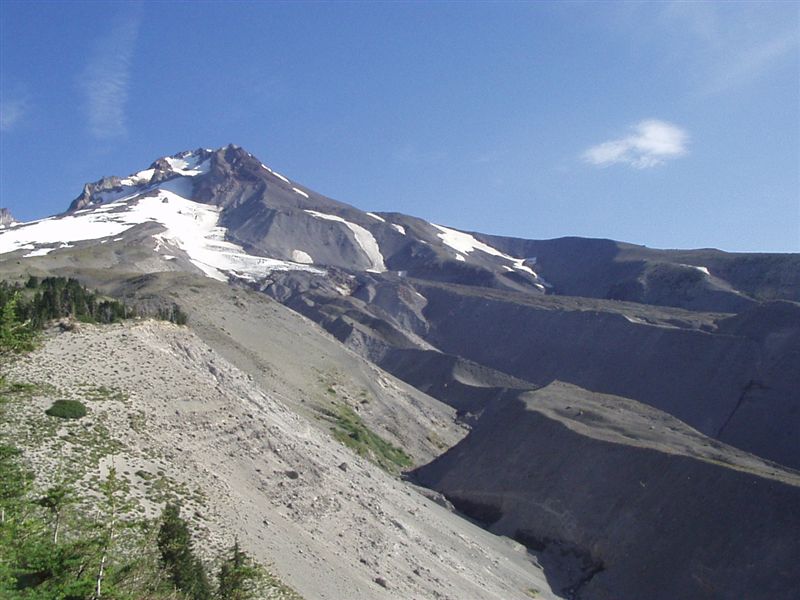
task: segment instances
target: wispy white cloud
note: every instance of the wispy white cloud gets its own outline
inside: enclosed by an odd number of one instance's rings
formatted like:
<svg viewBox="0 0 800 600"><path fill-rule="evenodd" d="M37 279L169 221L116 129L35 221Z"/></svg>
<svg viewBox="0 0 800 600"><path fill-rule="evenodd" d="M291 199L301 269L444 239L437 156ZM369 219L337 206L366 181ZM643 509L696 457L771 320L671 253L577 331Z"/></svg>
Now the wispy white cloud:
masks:
<svg viewBox="0 0 800 600"><path fill-rule="evenodd" d="M390 157L396 162L409 165L429 165L441 162L447 159L447 152L437 149L424 149L413 143L405 143L394 149Z"/></svg>
<svg viewBox="0 0 800 600"><path fill-rule="evenodd" d="M631 133L624 137L604 142L589 148L582 155L584 160L590 164L598 166L606 166L619 163L628 165L639 169L650 168L663 164L667 160L682 156L687 153L688 133L676 125L663 121L651 119L641 121L633 127Z"/></svg>
<svg viewBox="0 0 800 600"><path fill-rule="evenodd" d="M663 23L669 33L670 39L677 40L687 35L691 43L678 52L682 60L692 61L694 70L700 71L703 83L697 87L696 93L701 96L715 95L754 83L764 74L783 60L795 56L800 46L800 33L797 8L790 3L720 3L675 1L662 4Z"/></svg>
<svg viewBox="0 0 800 600"><path fill-rule="evenodd" d="M707 84L700 89L700 94L706 96L724 92L730 89L744 85L756 79L778 60L797 50L800 34L793 32L788 34L780 35L776 37L748 47L746 52L741 54L736 61L732 61L721 66Z"/></svg>
<svg viewBox="0 0 800 600"><path fill-rule="evenodd" d="M26 117L29 112L29 103L26 97L20 96L0 99L0 131L7 132L11 130L21 122Z"/></svg>
<svg viewBox="0 0 800 600"><path fill-rule="evenodd" d="M111 27L109 31L97 41L87 65L79 82L84 99L84 106L88 122L89 134L102 141L127 135L127 117L126 110L129 94L131 65L141 19L137 16L122 21Z"/></svg>

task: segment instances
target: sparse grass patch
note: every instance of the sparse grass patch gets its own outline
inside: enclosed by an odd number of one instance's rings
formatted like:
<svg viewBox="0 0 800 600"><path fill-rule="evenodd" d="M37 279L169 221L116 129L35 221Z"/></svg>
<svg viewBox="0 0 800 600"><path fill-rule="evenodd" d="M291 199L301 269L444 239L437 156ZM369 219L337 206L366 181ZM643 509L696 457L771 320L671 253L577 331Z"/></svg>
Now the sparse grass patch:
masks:
<svg viewBox="0 0 800 600"><path fill-rule="evenodd" d="M128 417L129 425L134 432L138 433L142 433L146 428L147 421L146 416L144 411L139 410L134 412L129 412Z"/></svg>
<svg viewBox="0 0 800 600"><path fill-rule="evenodd" d="M147 471L143 470L137 470L135 473L136 476L146 481L148 481L154 478L155 476L151 473Z"/></svg>
<svg viewBox="0 0 800 600"><path fill-rule="evenodd" d="M110 388L103 385L97 386L90 384L85 384L82 387L81 392L85 399L89 401L101 401L106 400L124 402L128 399L128 395L120 390L114 388Z"/></svg>
<svg viewBox="0 0 800 600"><path fill-rule="evenodd" d="M431 430L427 434L426 438L433 446L440 450L447 450L448 446L439 436L436 431Z"/></svg>
<svg viewBox="0 0 800 600"><path fill-rule="evenodd" d="M87 408L82 402L74 400L56 400L51 407L44 411L47 415L63 419L80 419L88 414Z"/></svg>
<svg viewBox="0 0 800 600"><path fill-rule="evenodd" d="M332 431L334 438L350 448L361 456L369 459L388 472L396 473L403 468L412 466L412 459L404 450L393 445L369 429L358 414L346 406L339 405L329 409L324 409L322 413L326 419L333 423Z"/></svg>

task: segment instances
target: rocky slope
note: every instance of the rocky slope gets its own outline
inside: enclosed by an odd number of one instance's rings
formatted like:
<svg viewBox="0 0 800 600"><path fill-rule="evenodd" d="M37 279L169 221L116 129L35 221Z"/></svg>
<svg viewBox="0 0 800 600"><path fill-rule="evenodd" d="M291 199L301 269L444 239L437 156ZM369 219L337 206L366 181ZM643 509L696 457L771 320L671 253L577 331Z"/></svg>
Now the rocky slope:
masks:
<svg viewBox="0 0 800 600"><path fill-rule="evenodd" d="M493 531L514 537L539 552L543 564L550 567L554 590L581 600L632 598L672 599L677 598L795 598L800 587L800 573L795 564L800 548L800 516L794 508L800 501L800 475L711 440L664 413L623 398L593 393L558 381L538 391L525 393L489 409L464 441L416 473L420 482L444 493L458 507L483 522Z"/></svg>
<svg viewBox="0 0 800 600"><path fill-rule="evenodd" d="M178 494L192 518L206 551L229 545L235 537L250 554L271 565L278 575L306 598L530 598L529 590L538 590L538 597L553 599L541 570L520 545L481 530L349 450L279 399L286 390L278 377L274 384L279 390L266 392L185 327L153 322L105 327L81 326L74 332L51 332L40 350L5 367L8 378L41 385L30 401L13 406L15 421L7 424L27 447L40 471L56 473L65 459L73 470L83 469L88 486L94 474L112 464L132 486L131 494L150 515L157 514L161 502L148 481L156 479ZM66 423L54 437L26 435L24 423L34 425L54 399L77 398L87 403L91 414L72 426ZM60 444L63 458L52 450Z"/></svg>

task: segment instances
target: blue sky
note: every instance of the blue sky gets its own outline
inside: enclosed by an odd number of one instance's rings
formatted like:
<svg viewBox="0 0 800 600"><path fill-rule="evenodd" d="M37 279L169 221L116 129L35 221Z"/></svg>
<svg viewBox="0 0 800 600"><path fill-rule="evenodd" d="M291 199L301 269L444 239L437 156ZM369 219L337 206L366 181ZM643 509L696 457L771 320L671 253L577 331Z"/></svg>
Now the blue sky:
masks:
<svg viewBox="0 0 800 600"><path fill-rule="evenodd" d="M714 247L732 251L800 251L800 3L514 3L20 2L1 0L0 5L0 203L26 221L62 211L89 180L138 171L160 156L202 146L241 145L283 174L325 194L367 210L404 212L462 229L540 239L573 235L610 238L665 248Z"/></svg>

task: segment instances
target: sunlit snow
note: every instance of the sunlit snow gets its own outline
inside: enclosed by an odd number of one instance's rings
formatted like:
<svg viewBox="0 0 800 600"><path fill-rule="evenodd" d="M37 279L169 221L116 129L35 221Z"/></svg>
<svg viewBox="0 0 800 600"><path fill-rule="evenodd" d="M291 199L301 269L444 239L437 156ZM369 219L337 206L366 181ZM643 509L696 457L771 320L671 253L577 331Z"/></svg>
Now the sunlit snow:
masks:
<svg viewBox="0 0 800 600"><path fill-rule="evenodd" d="M27 254L23 255L23 258L26 258L46 255L56 249L53 247L48 248L40 248L32 251Z"/></svg>
<svg viewBox="0 0 800 600"><path fill-rule="evenodd" d="M378 215L371 212L367 212L366 214L374 219L379 220L377 221L384 222L385 224L385 219L382 217Z"/></svg>
<svg viewBox="0 0 800 600"><path fill-rule="evenodd" d="M305 198L309 198L309 195L305 192L295 187L293 187L292 190L298 194L304 196Z"/></svg>
<svg viewBox="0 0 800 600"><path fill-rule="evenodd" d="M295 262L305 264L313 264L313 258L307 253L301 250L296 249L292 251L292 260Z"/></svg>
<svg viewBox="0 0 800 600"><path fill-rule="evenodd" d="M160 189L152 195L113 203L85 213L50 218L25 224L0 232L0 254L22 249L33 249L35 245L46 246L118 236L135 225L151 222L162 224L164 231L153 236L160 245L185 252L192 263L210 277L221 280L227 280L226 272L242 278L254 280L277 270L305 270L320 273L324 272L304 264L250 255L239 246L225 240L225 228L217 226L220 208L191 201L170 190L179 190L187 185L186 177L164 183ZM25 256L41 256L55 249L48 247L35 250Z"/></svg>
<svg viewBox="0 0 800 600"><path fill-rule="evenodd" d="M681 266L693 269L701 272L707 276L710 276L710 273L707 267L703 266L690 265L686 264L682 264L679 266Z"/></svg>
<svg viewBox="0 0 800 600"><path fill-rule="evenodd" d="M397 231L403 235L406 235L406 231L404 227L400 225L396 224L391 224L392 227Z"/></svg>
<svg viewBox="0 0 800 600"><path fill-rule="evenodd" d="M366 271L375 272L383 272L387 270L378 243L372 234L368 230L361 226L347 221L341 217L311 210L305 210L305 212L317 218L340 222L344 224L352 231L357 242L371 263L371 267Z"/></svg>
<svg viewBox="0 0 800 600"><path fill-rule="evenodd" d="M121 188L116 190L101 191L95 194L93 204L109 204L121 200L129 199L149 189L147 186L155 173L155 169L150 168L136 173L120 180ZM189 178L208 173L210 169L210 158L201 161L199 156L193 153L189 153L183 157L165 157L164 159L169 165L172 172L180 176L180 180L189 181ZM182 188L181 195L188 196L191 192L190 186L187 192L183 193L188 188ZM164 189L165 183L161 182L157 187Z"/></svg>
<svg viewBox="0 0 800 600"><path fill-rule="evenodd" d="M201 161L201 158L193 153L191 153L182 158L166 157L165 160L169 164L172 171L178 174L186 176L193 176L207 173L210 169L210 158Z"/></svg>
<svg viewBox="0 0 800 600"><path fill-rule="evenodd" d="M145 169L147 170L140 171L128 177L121 180L121 184L124 186L129 186L140 185L149 183L155 173L155 169Z"/></svg>
<svg viewBox="0 0 800 600"><path fill-rule="evenodd" d="M498 257L511 263L512 269L528 273L537 279L537 287L542 287L543 282L535 272L529 267L523 264L526 259L519 259L506 254L478 240L472 235L435 224L430 224L434 227L439 230L438 237L442 240L444 244L456 251L458 253L468 254L476 250L478 250L490 255Z"/></svg>
<svg viewBox="0 0 800 600"><path fill-rule="evenodd" d="M290 181L285 177L279 173L275 171L270 171L274 176L278 178L287 183L290 183Z"/></svg>

